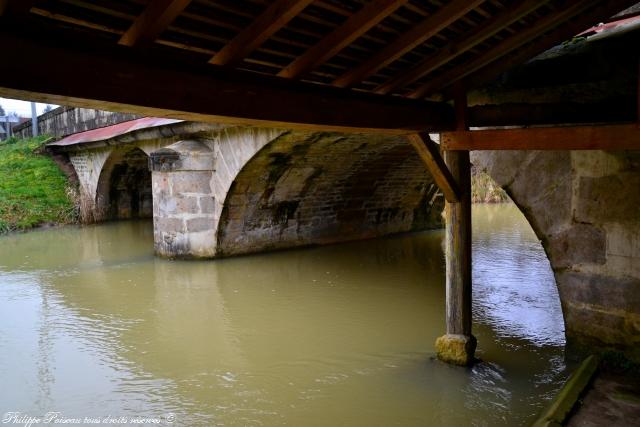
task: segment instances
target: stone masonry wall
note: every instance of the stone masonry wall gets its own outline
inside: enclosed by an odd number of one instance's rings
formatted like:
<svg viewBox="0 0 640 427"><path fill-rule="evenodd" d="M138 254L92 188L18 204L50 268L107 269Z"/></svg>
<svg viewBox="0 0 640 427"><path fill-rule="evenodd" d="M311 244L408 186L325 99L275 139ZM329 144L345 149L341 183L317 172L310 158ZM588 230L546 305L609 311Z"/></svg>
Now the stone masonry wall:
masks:
<svg viewBox="0 0 640 427"><path fill-rule="evenodd" d="M511 151L495 152L473 152L472 162L487 171L507 192L524 213L542 242L554 272L563 308L568 346L579 349L591 345L603 349L609 348L623 351L632 359L640 362L640 151L581 151L539 152Z"/></svg>
<svg viewBox="0 0 640 427"><path fill-rule="evenodd" d="M349 135L329 133L310 133L292 132L283 133L257 153L237 174L226 195L218 227L216 257L291 247L376 237L393 233L442 227L443 200L431 177L405 138L374 135ZM217 173L223 168L224 158L216 158Z"/></svg>

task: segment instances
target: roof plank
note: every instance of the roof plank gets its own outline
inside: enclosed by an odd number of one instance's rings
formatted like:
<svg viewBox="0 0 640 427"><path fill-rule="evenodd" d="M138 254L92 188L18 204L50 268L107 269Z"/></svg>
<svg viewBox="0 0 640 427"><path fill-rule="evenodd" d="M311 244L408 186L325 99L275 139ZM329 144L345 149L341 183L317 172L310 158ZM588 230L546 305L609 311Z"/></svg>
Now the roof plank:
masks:
<svg viewBox="0 0 640 427"><path fill-rule="evenodd" d="M347 72L333 81L333 85L340 87L349 87L388 65L427 40L481 4L485 0L454 0L438 10L432 15L424 19L420 23L401 35L394 41L375 54L359 66Z"/></svg>
<svg viewBox="0 0 640 427"><path fill-rule="evenodd" d="M386 17L408 2L408 0L375 0L365 6L327 36L320 40L321 41L278 73L278 76L289 78L294 78L304 75L334 56Z"/></svg>
<svg viewBox="0 0 640 427"><path fill-rule="evenodd" d="M7 15L14 15L14 16L27 14L31 8L34 4L36 0L0 0L0 16Z"/></svg>
<svg viewBox="0 0 640 427"><path fill-rule="evenodd" d="M191 0L152 0L145 9L122 36L118 42L119 44L127 46L134 46L154 41L177 17L186 7L190 4Z"/></svg>
<svg viewBox="0 0 640 427"><path fill-rule="evenodd" d="M451 42L438 53L434 56L430 56L412 68L400 74L381 85L376 88L375 92L381 94L386 94L412 83L486 40L518 20L532 12L549 1L529 0L525 0L510 9L479 26L474 29L461 40Z"/></svg>
<svg viewBox="0 0 640 427"><path fill-rule="evenodd" d="M636 0L610 0L601 3L593 9L550 32L529 46L512 53L506 57L499 59L488 66L466 77L466 86L471 88L480 86L493 80L506 70L517 65L525 62L545 51L557 45L562 41L570 39L585 29L591 26L637 2Z"/></svg>
<svg viewBox="0 0 640 427"><path fill-rule="evenodd" d="M235 65L250 54L254 50L261 45L270 37L284 26L310 4L314 0L276 0L259 16L247 27L210 59L208 63L219 65Z"/></svg>
<svg viewBox="0 0 640 427"><path fill-rule="evenodd" d="M575 16L594 6L598 1L591 0L580 2L568 2L566 6L540 19L536 20L534 24L504 40L500 43L483 54L468 62L457 66L449 72L446 72L430 80L408 95L412 98L420 98L433 93L444 88L515 50L550 30L569 20ZM556 43L563 41L558 39Z"/></svg>

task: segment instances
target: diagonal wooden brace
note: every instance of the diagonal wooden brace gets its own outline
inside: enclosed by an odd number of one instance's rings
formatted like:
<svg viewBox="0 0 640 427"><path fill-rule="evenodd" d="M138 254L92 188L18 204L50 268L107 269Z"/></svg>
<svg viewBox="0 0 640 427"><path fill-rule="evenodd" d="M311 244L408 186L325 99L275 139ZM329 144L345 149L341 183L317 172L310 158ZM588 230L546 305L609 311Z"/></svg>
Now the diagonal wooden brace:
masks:
<svg viewBox="0 0 640 427"><path fill-rule="evenodd" d="M424 133L414 133L407 136L408 140L420 157L433 177L438 186L444 194L446 200L451 203L459 202L460 198L460 192L458 186L443 159L440 153L438 145L432 141L428 134Z"/></svg>

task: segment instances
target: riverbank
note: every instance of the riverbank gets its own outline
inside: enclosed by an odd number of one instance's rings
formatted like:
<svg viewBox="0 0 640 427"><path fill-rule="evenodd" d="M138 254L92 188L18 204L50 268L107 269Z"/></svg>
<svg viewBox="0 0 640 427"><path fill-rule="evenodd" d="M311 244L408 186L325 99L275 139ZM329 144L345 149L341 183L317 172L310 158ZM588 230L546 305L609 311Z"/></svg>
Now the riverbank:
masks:
<svg viewBox="0 0 640 427"><path fill-rule="evenodd" d="M47 137L38 137L27 139L19 139L11 138L6 141L0 142L0 234L16 231L20 231L51 224L68 224L77 222L77 211L73 202L75 191L64 174L52 159L39 151Z"/></svg>
<svg viewBox="0 0 640 427"><path fill-rule="evenodd" d="M496 184L494 180L486 173L478 168L472 166L471 175L472 203L509 203L511 200L504 190Z"/></svg>

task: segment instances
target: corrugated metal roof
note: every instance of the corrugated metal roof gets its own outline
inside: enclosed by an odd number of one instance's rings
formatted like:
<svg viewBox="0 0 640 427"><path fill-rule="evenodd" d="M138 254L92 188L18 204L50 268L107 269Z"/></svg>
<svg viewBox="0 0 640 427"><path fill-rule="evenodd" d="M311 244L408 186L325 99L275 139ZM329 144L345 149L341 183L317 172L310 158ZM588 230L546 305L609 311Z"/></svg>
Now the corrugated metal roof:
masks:
<svg viewBox="0 0 640 427"><path fill-rule="evenodd" d="M167 125L182 122L184 120L150 117L143 118L132 120L101 128L86 131L70 135L58 141L48 144L52 146L68 146L92 142L102 141L139 130Z"/></svg>

